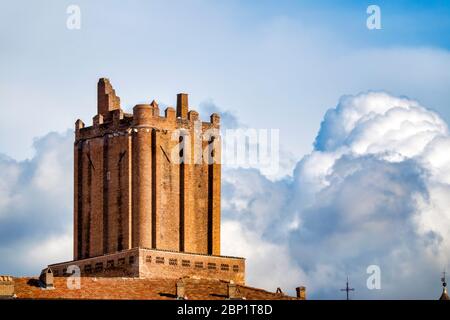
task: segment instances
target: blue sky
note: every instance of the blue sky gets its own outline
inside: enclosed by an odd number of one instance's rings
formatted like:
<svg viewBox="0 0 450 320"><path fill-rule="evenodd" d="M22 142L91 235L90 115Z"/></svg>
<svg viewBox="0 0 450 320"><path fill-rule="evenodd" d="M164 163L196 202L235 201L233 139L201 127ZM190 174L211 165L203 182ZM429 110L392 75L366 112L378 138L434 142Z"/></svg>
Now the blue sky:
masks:
<svg viewBox="0 0 450 320"><path fill-rule="evenodd" d="M154 99L172 105L176 92L189 91L194 107L207 100L213 100L220 108L233 110L242 121L253 127L283 128L282 136L288 148L298 157L309 151L323 113L343 94L353 94L370 89L384 90L413 97L439 112L448 120L450 95L445 84L449 75L446 57L450 44L449 4L445 1L378 1L382 15L382 30L368 30L365 26L367 1L261 1L255 2L233 1L193 1L129 1L125 7L118 1L78 1L81 11L81 30L67 30L66 25L68 1L45 1L37 3L22 1L2 4L0 12L0 35L2 40L0 86L0 105L9 116L0 121L0 151L20 159L32 156L31 140L51 130L63 131L73 126L73 119L79 117L89 123L95 104L95 85L97 77L108 76L116 87L125 108L131 109L134 103ZM14 142L7 137L20 121L23 125ZM301 134L305 139L292 138Z"/></svg>
<svg viewBox="0 0 450 320"><path fill-rule="evenodd" d="M215 1L191 0L187 1L119 1L17 1L0 4L0 166L0 255L0 274L35 274L46 264L71 258L72 188L72 133L74 121L79 117L89 126L96 110L96 84L99 77L109 77L126 111L136 104L155 100L166 105L174 104L177 92L189 92L191 106L201 111L216 109L225 114L224 125L280 130L283 173L274 180L255 169L223 168L223 254L247 256L248 284L273 290L280 285L289 293L299 284L306 284L312 298L338 298L344 278L349 274L360 298L433 298L440 295L439 273L445 266L449 267L450 219L446 210L450 205L450 170L448 125L450 117L450 1ZM366 266L379 263L383 271L383 291L370 291L365 288ZM368 30L366 9L372 3L381 8L382 30ZM67 7L71 4L79 5L81 12L81 30L66 29Z"/></svg>

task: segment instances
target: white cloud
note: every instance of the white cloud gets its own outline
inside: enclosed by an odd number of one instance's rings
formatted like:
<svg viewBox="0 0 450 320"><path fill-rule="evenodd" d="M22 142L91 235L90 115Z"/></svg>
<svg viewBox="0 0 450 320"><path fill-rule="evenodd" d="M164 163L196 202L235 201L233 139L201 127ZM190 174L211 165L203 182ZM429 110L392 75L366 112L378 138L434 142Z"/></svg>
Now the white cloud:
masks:
<svg viewBox="0 0 450 320"><path fill-rule="evenodd" d="M0 159L0 256L2 257L0 265L0 273L19 275L37 275L42 268L51 263L68 260L72 254L71 244L72 230L73 151L72 147L73 133L71 129L64 134L50 133L34 141L35 155L31 160L17 161L1 154Z"/></svg>
<svg viewBox="0 0 450 320"><path fill-rule="evenodd" d="M292 179L287 178L273 183L254 172L238 171L227 173L234 178L224 180L224 203L248 203L243 209L227 205L224 209L224 218L241 223L243 233L258 235L251 243L270 243L292 258L285 268L295 268L299 277L286 284L291 289L299 284L300 279L309 285L310 296L317 298L338 298L340 293L339 288L344 285L349 274L359 298L436 298L439 294L439 273L448 263L450 216L446 210L449 206L450 188L448 177L450 173L449 137L447 125L436 113L405 97L396 97L384 92L368 92L353 96L344 96L336 107L328 111L321 125L313 152L298 162ZM372 264L380 265L382 273L382 290L369 291L366 287L366 268ZM281 280L275 277L248 278L256 285L275 287ZM249 263L248 273L271 274L271 266L264 270ZM267 251L263 254L270 258L273 248L267 245L258 249ZM234 234L232 239L240 238Z"/></svg>
<svg viewBox="0 0 450 320"><path fill-rule="evenodd" d="M246 228L238 221L226 221L222 223L222 234L223 238L222 245L222 255L241 256L246 258L246 281L251 284L256 284L271 291L275 291L278 287L285 288L285 292L295 295L295 282L298 286L307 284L307 278L301 269L296 267L287 247L267 241L261 240L261 234L256 230L250 230ZM266 254L270 251L270 255Z"/></svg>

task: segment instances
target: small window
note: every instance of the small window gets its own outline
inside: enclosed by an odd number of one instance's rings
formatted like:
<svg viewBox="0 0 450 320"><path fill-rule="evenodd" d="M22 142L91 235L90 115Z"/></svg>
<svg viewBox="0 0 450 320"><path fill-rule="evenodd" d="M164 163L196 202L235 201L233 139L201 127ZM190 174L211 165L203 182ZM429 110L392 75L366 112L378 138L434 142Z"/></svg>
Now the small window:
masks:
<svg viewBox="0 0 450 320"><path fill-rule="evenodd" d="M135 260L135 257L134 256L130 256L129 259L129 264L133 264Z"/></svg>
<svg viewBox="0 0 450 320"><path fill-rule="evenodd" d="M195 262L195 268L201 269L202 267L203 269L203 262Z"/></svg>
<svg viewBox="0 0 450 320"><path fill-rule="evenodd" d="M114 260L108 260L107 263L107 268L111 268L114 267Z"/></svg>
<svg viewBox="0 0 450 320"><path fill-rule="evenodd" d="M233 271L235 272L239 272L239 266L237 265L233 265Z"/></svg>
<svg viewBox="0 0 450 320"><path fill-rule="evenodd" d="M149 254L147 257L146 255L146 262L151 263L152 262L152 258Z"/></svg>
<svg viewBox="0 0 450 320"><path fill-rule="evenodd" d="M165 258L163 257L156 257L156 263L159 264L164 264L165 262Z"/></svg>
<svg viewBox="0 0 450 320"><path fill-rule="evenodd" d="M97 263L95 265L95 272L99 272L103 270L103 263L101 262Z"/></svg>
<svg viewBox="0 0 450 320"><path fill-rule="evenodd" d="M125 258L122 258L118 259L118 265L124 265L125 263Z"/></svg>
<svg viewBox="0 0 450 320"><path fill-rule="evenodd" d="M84 271L85 273L89 273L92 272L92 266L90 265L85 265L84 267Z"/></svg>
<svg viewBox="0 0 450 320"><path fill-rule="evenodd" d="M229 265L227 264L221 264L221 270L224 271L229 271Z"/></svg>
<svg viewBox="0 0 450 320"><path fill-rule="evenodd" d="M191 263L190 264L190 260L182 260L182 266L185 267L190 267Z"/></svg>
<svg viewBox="0 0 450 320"><path fill-rule="evenodd" d="M207 268L210 270L215 270L216 268L216 263L208 263Z"/></svg>
<svg viewBox="0 0 450 320"><path fill-rule="evenodd" d="M169 265L176 266L177 264L177 259L169 259Z"/></svg>
<svg viewBox="0 0 450 320"><path fill-rule="evenodd" d="M58 276L59 274L58 270L55 270L54 272L54 276Z"/></svg>

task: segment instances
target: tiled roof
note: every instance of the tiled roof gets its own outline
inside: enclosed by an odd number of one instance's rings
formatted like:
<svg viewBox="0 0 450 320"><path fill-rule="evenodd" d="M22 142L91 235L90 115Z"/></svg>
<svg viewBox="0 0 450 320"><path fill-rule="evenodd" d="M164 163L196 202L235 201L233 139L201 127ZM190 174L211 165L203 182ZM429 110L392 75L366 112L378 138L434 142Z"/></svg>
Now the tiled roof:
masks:
<svg viewBox="0 0 450 320"><path fill-rule="evenodd" d="M76 290L72 290L67 287L67 278L57 276L54 280L54 289L42 289L37 278L15 278L15 293L18 299L130 299L139 300L176 299L176 286L177 280L173 279L148 279L126 278L105 278L81 277L81 289ZM185 294L188 300L219 300L227 298L228 282L217 280L195 279L190 278L188 279L183 279L185 286ZM245 286L237 285L239 291L239 295L248 300L288 300L296 298L259 289Z"/></svg>

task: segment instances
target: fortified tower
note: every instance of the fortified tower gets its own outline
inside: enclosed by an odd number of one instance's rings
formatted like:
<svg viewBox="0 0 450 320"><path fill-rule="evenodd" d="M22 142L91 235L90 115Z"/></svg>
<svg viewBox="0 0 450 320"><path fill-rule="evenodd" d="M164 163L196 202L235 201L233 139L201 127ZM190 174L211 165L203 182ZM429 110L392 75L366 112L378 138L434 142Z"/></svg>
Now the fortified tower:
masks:
<svg viewBox="0 0 450 320"><path fill-rule="evenodd" d="M120 107L120 100L108 79L102 77L98 83L98 100L97 111L91 126L87 126L79 119L75 124L74 163L74 261L50 266L56 274L65 274L69 264L77 264L85 274L133 275L143 277L197 275L244 282L245 259L220 256L220 199L221 169L220 118L218 114L212 114L209 122L200 122L198 112L189 109L188 95L184 93L177 94L176 109L167 106L162 117L157 102L135 105L132 114L125 113Z"/></svg>

